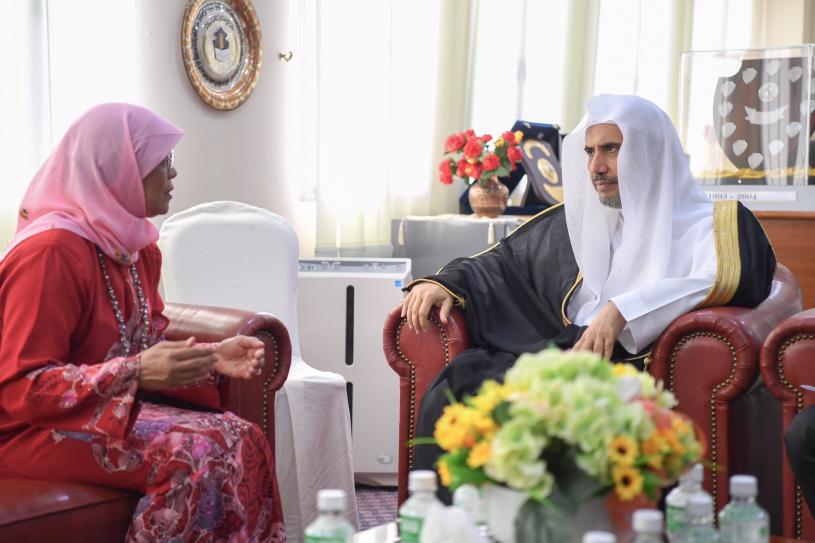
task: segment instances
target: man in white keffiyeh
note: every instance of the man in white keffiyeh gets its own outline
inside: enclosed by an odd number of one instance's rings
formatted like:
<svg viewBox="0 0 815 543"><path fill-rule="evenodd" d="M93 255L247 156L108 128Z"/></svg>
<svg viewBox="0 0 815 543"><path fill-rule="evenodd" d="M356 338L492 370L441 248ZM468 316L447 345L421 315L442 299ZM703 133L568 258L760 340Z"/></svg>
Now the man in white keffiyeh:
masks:
<svg viewBox="0 0 815 543"><path fill-rule="evenodd" d="M588 112L579 126L564 141L563 164L566 221L575 258L583 276L583 283L570 301L567 314L575 324L590 326L574 347L609 355L616 340L628 351L635 353L647 346L675 319L702 302L716 279L717 265L713 228L713 205L692 179L686 158L670 118L652 103L634 96L599 95L587 103Z"/></svg>
<svg viewBox="0 0 815 543"><path fill-rule="evenodd" d="M579 273L576 286L563 297L564 320L580 329L574 341L566 340L556 344L572 344L575 349L590 350L611 358L616 342L630 354L644 351L675 318L700 305L755 305L766 297L775 267L775 258L759 224L747 209L733 201L714 205L697 186L690 173L688 162L670 118L653 103L635 96L598 95L586 103L587 115L563 143L563 169L564 203L526 222L516 233L551 228L556 215L565 215L568 238ZM462 262L454 261L435 276L420 279L410 285L402 313L412 328L424 329L431 306L438 305L443 323L455 301L464 307L465 291L482 289L467 288L459 270ZM489 251L467 261L494 262L497 245ZM714 215L720 217L721 240L714 237ZM724 256L729 254L725 269L721 266ZM494 273L485 268L481 277Z"/></svg>
<svg viewBox="0 0 815 543"><path fill-rule="evenodd" d="M440 321L445 324L454 302L463 310L472 347L463 351L438 375L423 397L417 424L417 437L429 436L451 395L459 399L475 393L486 379L501 379L520 354L553 346L593 351L611 360L629 360L642 366L653 342L673 320L695 307L719 305L754 307L768 296L776 263L771 247L753 213L735 201L713 203L697 188L671 120L654 104L638 97L602 95L588 101L585 119L563 142L564 203L539 213L489 250L469 258L456 259L433 275L410 283L402 314L416 331L427 326L428 313L434 305L440 307ZM435 446L417 447L413 469L431 469L441 451Z"/></svg>

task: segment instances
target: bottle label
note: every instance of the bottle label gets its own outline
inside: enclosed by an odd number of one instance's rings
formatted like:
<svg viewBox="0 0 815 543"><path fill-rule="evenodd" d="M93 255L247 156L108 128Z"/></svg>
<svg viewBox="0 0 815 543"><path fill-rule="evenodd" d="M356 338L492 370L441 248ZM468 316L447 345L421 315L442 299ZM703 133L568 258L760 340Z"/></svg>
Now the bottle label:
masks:
<svg viewBox="0 0 815 543"><path fill-rule="evenodd" d="M685 508L671 505L666 505L666 531L672 534L683 530L685 523Z"/></svg>
<svg viewBox="0 0 815 543"><path fill-rule="evenodd" d="M423 518L403 515L399 516L399 534L400 540L404 543L418 543L423 524Z"/></svg>
<svg viewBox="0 0 815 543"><path fill-rule="evenodd" d="M350 539L346 536L341 535L331 536L325 536L305 535L305 543L347 543Z"/></svg>

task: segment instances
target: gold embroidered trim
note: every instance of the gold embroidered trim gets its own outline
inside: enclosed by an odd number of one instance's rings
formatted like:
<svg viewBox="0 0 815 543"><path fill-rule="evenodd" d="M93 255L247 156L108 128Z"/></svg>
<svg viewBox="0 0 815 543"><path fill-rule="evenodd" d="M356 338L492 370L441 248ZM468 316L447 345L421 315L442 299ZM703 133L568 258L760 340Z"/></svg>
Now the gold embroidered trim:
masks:
<svg viewBox="0 0 815 543"><path fill-rule="evenodd" d="M715 281L708 294L699 307L708 307L725 305L732 299L737 290L741 273L738 227L738 202L734 200L715 202L713 215L714 237L717 261L717 269Z"/></svg>
<svg viewBox="0 0 815 543"><path fill-rule="evenodd" d="M465 307L465 299L462 297L457 295L441 283L437 281L430 279L417 279L409 283L405 288L409 290L418 283L425 282L434 284L440 287L453 297L457 305L461 307Z"/></svg>
<svg viewBox="0 0 815 543"><path fill-rule="evenodd" d="M576 288L583 279L582 272L578 272L574 283L565 296L561 306L561 313L562 321L565 327L573 323L566 315L566 307L572 295Z"/></svg>
<svg viewBox="0 0 815 543"><path fill-rule="evenodd" d="M548 208L538 213L525 221L508 234L504 239L506 239L512 236L538 217L548 213L563 206L563 203L559 203ZM471 256L471 259L491 251L500 245L501 241L499 241L488 248ZM437 273L441 272L444 268L443 266Z"/></svg>

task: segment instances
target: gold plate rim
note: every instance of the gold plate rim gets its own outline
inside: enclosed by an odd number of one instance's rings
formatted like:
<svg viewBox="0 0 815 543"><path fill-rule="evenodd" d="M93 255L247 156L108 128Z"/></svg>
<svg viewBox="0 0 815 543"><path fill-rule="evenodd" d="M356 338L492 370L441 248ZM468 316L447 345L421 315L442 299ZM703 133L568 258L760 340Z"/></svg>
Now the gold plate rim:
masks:
<svg viewBox="0 0 815 543"><path fill-rule="evenodd" d="M237 108L249 98L257 84L262 63L262 38L259 20L250 0L189 0L183 18L181 33L181 50L186 73L195 91L206 104L218 110L229 110ZM194 22L202 6L213 1L229 6L235 13L246 41L244 45L247 49L246 63L242 72L232 87L226 90L220 91L209 86L195 65L193 53L192 32Z"/></svg>

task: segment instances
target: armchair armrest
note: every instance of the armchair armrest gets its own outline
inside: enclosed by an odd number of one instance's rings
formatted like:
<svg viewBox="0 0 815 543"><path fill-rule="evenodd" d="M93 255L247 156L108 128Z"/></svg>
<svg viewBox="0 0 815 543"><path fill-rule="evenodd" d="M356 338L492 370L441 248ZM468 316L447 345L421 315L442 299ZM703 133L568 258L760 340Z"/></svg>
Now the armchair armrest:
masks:
<svg viewBox="0 0 815 543"><path fill-rule="evenodd" d="M783 322L770 333L761 350L760 372L766 386L781 405L782 437L787 430L794 417L803 409L815 404L815 398L812 393L805 393L800 384L815 384L815 372L812 365L815 358L815 309L810 309L792 316ZM782 533L788 537L812 539L815 535L815 522L804 501L786 456L785 445L783 439L776 446L782 453Z"/></svg>
<svg viewBox="0 0 815 543"><path fill-rule="evenodd" d="M407 477L413 462L414 447L407 445L416 435L416 425L420 403L426 390L441 370L461 352L469 347L470 341L463 313L455 307L451 312L446 326L440 322L438 308L433 308L429 321L429 327L419 334L407 327L406 320L401 317L401 303L390 311L386 319L383 332L383 346L387 362L399 376L400 390L398 489L398 500L401 504L407 496Z"/></svg>
<svg viewBox="0 0 815 543"><path fill-rule="evenodd" d="M734 415L734 401L753 387L757 380L759 352L764 339L777 324L801 308L801 292L796 279L787 268L778 264L769 297L756 308L720 307L697 310L684 315L672 323L655 343L650 371L654 377L662 381L677 397L679 410L692 418L699 426L708 440L708 459L719 469L713 470L706 468L706 486L713 496L717 509L727 503L728 495L727 482L732 471L744 468L749 461L744 459L748 453L744 439L750 439L742 430L747 428L745 421Z"/></svg>
<svg viewBox="0 0 815 543"><path fill-rule="evenodd" d="M178 340L193 336L201 342L217 342L235 335L256 336L264 342L266 360L260 378L248 380L222 378L219 387L222 406L261 427L274 448L274 400L276 391L283 385L288 374L291 362L291 343L287 329L279 319L273 315L234 309L171 303L167 302L163 313L171 320L165 334L168 340Z"/></svg>

